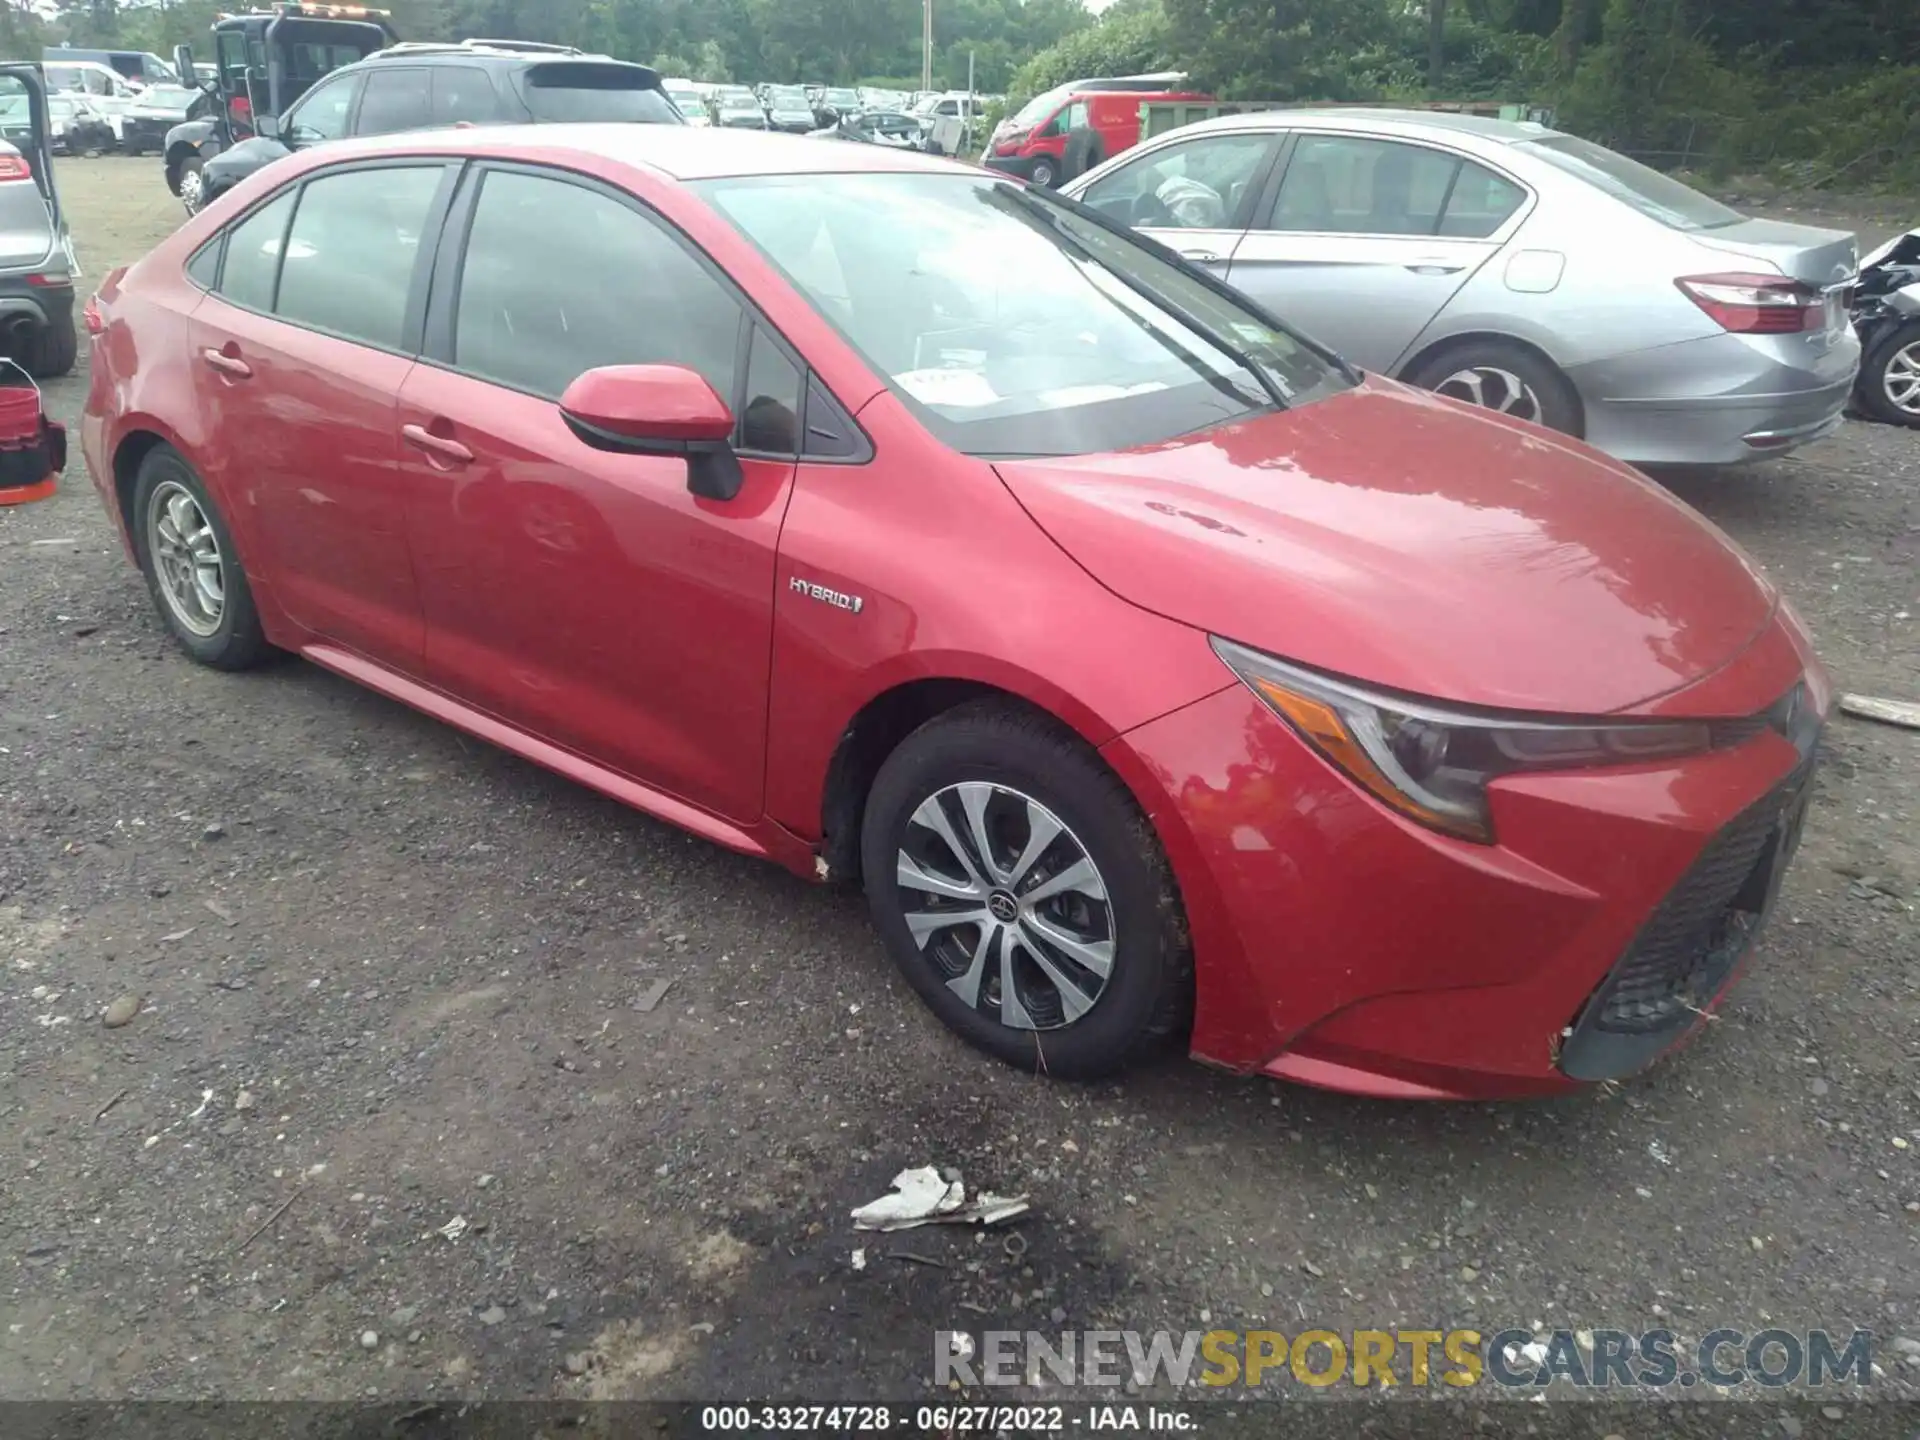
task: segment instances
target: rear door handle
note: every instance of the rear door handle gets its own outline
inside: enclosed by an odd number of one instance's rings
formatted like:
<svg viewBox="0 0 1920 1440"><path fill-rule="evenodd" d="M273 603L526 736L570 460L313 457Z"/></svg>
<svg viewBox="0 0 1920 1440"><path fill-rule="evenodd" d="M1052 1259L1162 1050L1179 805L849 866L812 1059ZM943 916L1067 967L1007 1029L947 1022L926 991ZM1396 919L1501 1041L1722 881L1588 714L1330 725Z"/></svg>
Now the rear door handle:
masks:
<svg viewBox="0 0 1920 1440"><path fill-rule="evenodd" d="M1217 253L1210 250L1196 248L1192 249L1183 249L1178 252L1182 257L1192 262L1204 264L1217 263L1221 258Z"/></svg>
<svg viewBox="0 0 1920 1440"><path fill-rule="evenodd" d="M407 442L428 453L456 463L467 463L473 460L473 452L463 444L455 440L437 435L423 426L415 424L407 424L402 427L402 436Z"/></svg>
<svg viewBox="0 0 1920 1440"><path fill-rule="evenodd" d="M235 378L250 378L253 373L251 366L236 353L229 353L222 349L207 348L202 351L203 361L212 368Z"/></svg>

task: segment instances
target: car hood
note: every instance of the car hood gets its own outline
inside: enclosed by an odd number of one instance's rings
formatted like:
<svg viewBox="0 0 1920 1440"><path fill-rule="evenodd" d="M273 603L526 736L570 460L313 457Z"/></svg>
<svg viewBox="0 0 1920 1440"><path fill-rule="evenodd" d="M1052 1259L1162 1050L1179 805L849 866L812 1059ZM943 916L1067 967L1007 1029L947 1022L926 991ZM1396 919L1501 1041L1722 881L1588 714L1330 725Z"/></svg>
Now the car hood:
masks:
<svg viewBox="0 0 1920 1440"><path fill-rule="evenodd" d="M1097 456L995 462L1007 486L1048 534L1102 584L1136 605L1290 660L1386 688L1474 705L1540 712L1602 714L1635 706L1713 673L1751 643L1771 618L1778 596L1750 559L1698 514L1642 476L1574 441L1388 382L1372 381L1327 400L1146 448Z"/></svg>
<svg viewBox="0 0 1920 1440"><path fill-rule="evenodd" d="M238 142L207 160L205 168L209 175L243 177L249 175L268 164L292 153L289 148L276 139L255 136Z"/></svg>

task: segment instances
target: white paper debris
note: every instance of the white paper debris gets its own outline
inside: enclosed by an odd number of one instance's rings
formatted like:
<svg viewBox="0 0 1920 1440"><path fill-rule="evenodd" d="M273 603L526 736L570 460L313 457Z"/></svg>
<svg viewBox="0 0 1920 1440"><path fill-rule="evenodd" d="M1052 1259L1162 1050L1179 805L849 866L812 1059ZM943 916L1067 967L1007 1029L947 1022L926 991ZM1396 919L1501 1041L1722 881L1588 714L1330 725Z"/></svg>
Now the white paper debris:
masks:
<svg viewBox="0 0 1920 1440"><path fill-rule="evenodd" d="M949 1181L931 1166L904 1170L894 1177L892 1192L850 1212L857 1229L890 1231L937 1223L960 1223L999 1224L1029 1210L1028 1196L1000 1196L984 1191L969 1205L964 1184L959 1178Z"/></svg>
<svg viewBox="0 0 1920 1440"><path fill-rule="evenodd" d="M866 1252L864 1248L856 1248L852 1251L851 1258L852 1269L857 1272L864 1271L866 1267Z"/></svg>
<svg viewBox="0 0 1920 1440"><path fill-rule="evenodd" d="M468 1229L469 1223L463 1215L456 1215L444 1226L436 1231L450 1241L457 1241Z"/></svg>

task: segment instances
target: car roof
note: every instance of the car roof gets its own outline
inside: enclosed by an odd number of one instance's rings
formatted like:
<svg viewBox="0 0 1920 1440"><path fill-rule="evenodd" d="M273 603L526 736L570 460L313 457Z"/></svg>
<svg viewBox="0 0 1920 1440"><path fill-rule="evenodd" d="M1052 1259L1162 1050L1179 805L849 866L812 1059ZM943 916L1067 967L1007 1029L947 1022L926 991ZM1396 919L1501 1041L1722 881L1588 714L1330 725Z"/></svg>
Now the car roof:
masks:
<svg viewBox="0 0 1920 1440"><path fill-rule="evenodd" d="M725 177L868 172L909 172L985 176L979 168L905 149L827 142L802 136L702 127L621 122L477 126L459 129L414 131L333 142L309 152L335 160L400 152L482 157L596 157L653 171L669 179L686 181Z"/></svg>
<svg viewBox="0 0 1920 1440"><path fill-rule="evenodd" d="M1473 138L1500 146L1538 139L1556 133L1545 126L1457 112L1355 106L1288 109L1244 112L1197 122L1168 133L1188 134L1222 130L1265 130L1279 128L1326 129L1359 129L1380 134L1410 137L1443 135Z"/></svg>

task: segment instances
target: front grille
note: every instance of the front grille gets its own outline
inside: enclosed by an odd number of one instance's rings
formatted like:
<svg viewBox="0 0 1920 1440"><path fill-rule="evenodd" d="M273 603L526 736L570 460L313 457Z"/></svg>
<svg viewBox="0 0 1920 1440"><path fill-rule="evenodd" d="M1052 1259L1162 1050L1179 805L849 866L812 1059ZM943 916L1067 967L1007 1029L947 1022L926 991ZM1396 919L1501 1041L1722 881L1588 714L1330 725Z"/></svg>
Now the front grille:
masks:
<svg viewBox="0 0 1920 1440"><path fill-rule="evenodd" d="M1701 1008L1712 999L1750 938L1766 903L1779 808L1770 805L1746 811L1713 839L1690 870L1663 901L1612 972L1596 1022L1604 1030L1634 1034L1664 1028L1684 1014Z"/></svg>
<svg viewBox="0 0 1920 1440"><path fill-rule="evenodd" d="M1796 845L1810 787L1811 753L1780 786L1733 820L1709 841L1690 869L1661 902L1587 1004L1561 1052L1561 1069L1577 1078L1602 1078L1652 1042L1664 1046L1712 1001L1757 933Z"/></svg>

